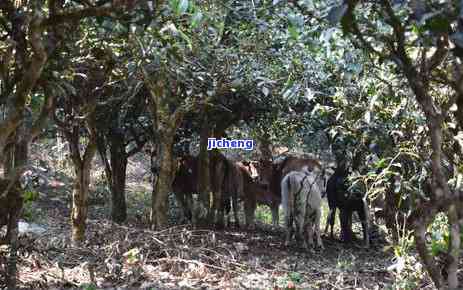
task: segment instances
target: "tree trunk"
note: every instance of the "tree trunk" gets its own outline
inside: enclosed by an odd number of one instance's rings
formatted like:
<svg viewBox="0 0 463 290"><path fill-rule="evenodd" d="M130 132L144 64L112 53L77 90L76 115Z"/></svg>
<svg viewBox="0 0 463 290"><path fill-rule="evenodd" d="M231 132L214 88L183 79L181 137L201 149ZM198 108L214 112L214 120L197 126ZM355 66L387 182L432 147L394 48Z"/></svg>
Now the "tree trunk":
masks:
<svg viewBox="0 0 463 290"><path fill-rule="evenodd" d="M167 213L168 215L168 196L172 191L172 185L174 174L173 169L174 165L173 152L173 144L174 134L159 134L163 136L159 139L159 149L158 153L159 163L159 174L156 186L156 192L153 191L152 202L152 225L153 229L164 229L168 224Z"/></svg>
<svg viewBox="0 0 463 290"><path fill-rule="evenodd" d="M125 146L123 142L124 140L122 134L111 134L110 147L111 162L110 160L111 170L112 174L111 175L110 186L112 199L111 216L113 221L117 223L121 223L125 221L127 217L127 211L125 191L126 179L126 170L128 159L128 157L125 151Z"/></svg>
<svg viewBox="0 0 463 290"><path fill-rule="evenodd" d="M223 157L217 149L213 149L211 153L210 158L210 168L209 166L210 173L211 187L213 194L213 199L211 213L208 219L213 223L215 222L217 228L223 228L224 224L224 181L228 173L227 169L227 164L224 162Z"/></svg>
<svg viewBox="0 0 463 290"><path fill-rule="evenodd" d="M152 201L156 199L157 193L157 186L159 179L159 160L158 155L159 157L159 144L154 142L157 142L157 139L152 141L152 145L150 154L151 172L152 177L151 181L152 187ZM153 210L153 205L151 208L150 218L150 222L153 226L155 223L155 213Z"/></svg>
<svg viewBox="0 0 463 290"><path fill-rule="evenodd" d="M85 237L86 221L88 213L88 199L91 169L93 158L95 157L97 149L97 142L96 133L94 129L94 123L92 119L94 116L92 112L87 121L89 124L89 140L84 152L83 156L81 156L79 146L80 126L74 126L72 131L65 131L66 137L69 143L71 156L75 171L75 179L73 187L72 198L71 224L72 230L72 244L76 246L80 245L84 241Z"/></svg>
<svg viewBox="0 0 463 290"><path fill-rule="evenodd" d="M90 178L90 162L88 162L85 167L82 161L82 164L75 164L76 178L74 184L72 195L72 211L71 215L72 227L72 241L74 245L78 245L85 240L85 235L86 221L88 213L88 198Z"/></svg>
<svg viewBox="0 0 463 290"><path fill-rule="evenodd" d="M7 196L7 200L9 204L9 210L6 240L10 245L10 253L7 268L7 287L9 290L16 289L17 279L17 261L18 239L18 221L22 208L23 202L22 191L18 180L25 168L28 158L28 141L25 137L25 126L21 125L15 132L12 138L8 138L12 142L8 149L7 163L5 165L5 174L8 178L8 186L13 185L8 189ZM0 195L4 192L0 191Z"/></svg>
<svg viewBox="0 0 463 290"><path fill-rule="evenodd" d="M458 240L456 240L455 231L459 231L459 226L458 213L461 209L461 205L456 195L452 193L447 182L447 177L445 176L442 164L443 124L443 115L437 110L432 97L428 93L426 84L414 74L409 72L407 76L409 83L413 90L417 99L423 110L426 118L432 150L431 157L431 169L432 169L430 210L426 214L426 218L432 221L436 215L438 211L446 211L448 215L449 220L451 240L449 245L448 260L444 267L448 274L447 281L450 288L454 289L458 288L457 269L458 260L460 249L459 233L457 234ZM440 271L437 271L434 259L430 258L427 248L423 245L425 228L415 222L414 225L414 231L418 253L423 261L436 287L440 288L443 284L443 277ZM450 203L445 205L445 208L439 208L439 201L445 199L451 199Z"/></svg>
<svg viewBox="0 0 463 290"><path fill-rule="evenodd" d="M210 162L209 153L207 149L208 141L209 136L210 138L210 128L207 116L207 114L205 114L200 134L200 150L199 154L198 171L198 190L200 194L200 198L202 203L207 210L208 217L212 216L211 215L211 202L212 196L210 180Z"/></svg>
<svg viewBox="0 0 463 290"><path fill-rule="evenodd" d="M19 207L10 214L9 219L8 227L10 250L10 254L8 260L6 280L7 288L9 290L15 290L17 282L17 261L18 239L18 224L19 214L21 210L22 203L20 207Z"/></svg>
<svg viewBox="0 0 463 290"><path fill-rule="evenodd" d="M456 204L452 204L449 209L447 213L448 217L449 229L450 238L449 241L447 257L447 270L448 278L447 278L449 289L457 289L459 284L457 275L459 262L461 238L460 225L457 206Z"/></svg>

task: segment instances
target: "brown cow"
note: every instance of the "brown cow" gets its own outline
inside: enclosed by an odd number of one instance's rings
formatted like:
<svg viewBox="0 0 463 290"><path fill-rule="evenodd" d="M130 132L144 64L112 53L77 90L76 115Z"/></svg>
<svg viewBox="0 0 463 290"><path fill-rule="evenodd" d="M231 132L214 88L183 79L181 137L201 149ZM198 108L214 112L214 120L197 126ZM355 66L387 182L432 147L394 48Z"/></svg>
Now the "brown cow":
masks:
<svg viewBox="0 0 463 290"><path fill-rule="evenodd" d="M266 205L270 207L274 204L279 204L280 200L275 196L264 186L258 183L253 180L253 171L257 170L252 166L251 162L242 161L244 162L235 162L236 166L241 170L243 179L243 194L241 197L244 202L245 216L246 224L248 228L255 228L255 212L257 204L261 204Z"/></svg>
<svg viewBox="0 0 463 290"><path fill-rule="evenodd" d="M312 172L316 167L324 174L322 165L318 160L311 158L305 158L292 156L288 156L274 161L268 160L260 160L256 167L259 176L257 181L261 184L268 187L276 198L271 205L273 225L276 226L279 224L278 212L281 199L281 181L290 171L301 171Z"/></svg>
<svg viewBox="0 0 463 290"><path fill-rule="evenodd" d="M235 222L238 226L238 218L237 214L238 210L238 196L242 195L242 181L241 173L235 165L219 153L212 156L210 162L210 183L213 194L213 217L217 217L217 225L222 227L224 218L225 211L229 214L231 209L230 202L233 203ZM192 197L192 193L198 193L199 184L198 182L199 158L191 156L184 156L179 159L178 166L172 186L175 195L184 212L185 218L192 219L192 214L191 209L193 204Z"/></svg>

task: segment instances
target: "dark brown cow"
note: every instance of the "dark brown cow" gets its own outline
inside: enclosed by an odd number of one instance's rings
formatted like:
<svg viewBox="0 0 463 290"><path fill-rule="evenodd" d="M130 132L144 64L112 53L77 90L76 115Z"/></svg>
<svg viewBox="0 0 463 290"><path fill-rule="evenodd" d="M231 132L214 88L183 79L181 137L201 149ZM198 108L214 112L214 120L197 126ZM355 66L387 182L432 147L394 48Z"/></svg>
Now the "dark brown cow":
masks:
<svg viewBox="0 0 463 290"><path fill-rule="evenodd" d="M222 227L225 213L229 214L231 209L230 202L233 204L235 222L238 226L238 218L237 214L238 210L238 196L243 194L241 173L233 163L226 159L223 155L217 153L210 157L210 179L211 191L214 193L213 198L213 218L217 216L217 225ZM179 159L178 166L172 186L173 190L178 201L182 207L186 218L191 219L192 217L191 209L193 204L192 197L192 193L198 193L199 185L199 158L191 156L184 156Z"/></svg>
<svg viewBox="0 0 463 290"><path fill-rule="evenodd" d="M177 200L179 204L182 208L184 212L184 217L191 221L192 217L192 213L191 211L193 202L192 199L192 194L198 192L198 158L191 156L183 156L178 159L177 170L172 184L172 188L175 194Z"/></svg>
<svg viewBox="0 0 463 290"><path fill-rule="evenodd" d="M306 158L291 156L286 157L275 161L267 160L260 160L256 167L259 176L258 178L258 182L269 188L270 192L276 197L272 203L271 207L272 209L272 219L275 226L279 224L279 218L278 216L279 206L281 199L281 181L290 171L303 171L312 172L317 166L323 173L323 168L321 164L318 160L310 158Z"/></svg>

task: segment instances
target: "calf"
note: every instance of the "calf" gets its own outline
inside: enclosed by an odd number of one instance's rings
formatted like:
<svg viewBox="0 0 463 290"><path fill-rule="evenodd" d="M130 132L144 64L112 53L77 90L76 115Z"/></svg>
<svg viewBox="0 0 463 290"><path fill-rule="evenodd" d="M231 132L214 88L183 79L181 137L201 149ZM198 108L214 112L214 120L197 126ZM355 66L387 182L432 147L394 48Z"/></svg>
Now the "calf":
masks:
<svg viewBox="0 0 463 290"><path fill-rule="evenodd" d="M308 245L312 246L313 231L317 239L317 246L323 249L323 245L320 234L321 202L322 184L319 172L315 171L310 172L292 171L285 176L281 182L282 196L282 200L285 216L286 236L285 245L288 245L293 231L293 221L296 225L296 238L302 238L304 248L308 250Z"/></svg>
<svg viewBox="0 0 463 290"><path fill-rule="evenodd" d="M365 246L369 247L368 218L368 207L366 201L360 196L348 192L348 185L347 183L348 171L344 165L340 165L336 169L333 174L328 180L326 186L326 191L329 208L325 230L325 235L327 232L329 227L331 227L331 237L333 237L333 230L335 219L336 210L338 207L340 211L341 233L341 238L345 241L350 241L352 237L351 221L353 211L357 212L362 223Z"/></svg>
<svg viewBox="0 0 463 290"><path fill-rule="evenodd" d="M275 210L273 209L274 205L280 205L281 199L273 194L264 186L254 181L253 177L253 173L250 167L251 163L247 162L237 162L236 164L239 169L242 173L243 181L243 194L241 197L244 202L246 225L250 228L255 228L255 212L257 204L261 204L269 206L272 210L272 220L278 219L278 216L275 216Z"/></svg>

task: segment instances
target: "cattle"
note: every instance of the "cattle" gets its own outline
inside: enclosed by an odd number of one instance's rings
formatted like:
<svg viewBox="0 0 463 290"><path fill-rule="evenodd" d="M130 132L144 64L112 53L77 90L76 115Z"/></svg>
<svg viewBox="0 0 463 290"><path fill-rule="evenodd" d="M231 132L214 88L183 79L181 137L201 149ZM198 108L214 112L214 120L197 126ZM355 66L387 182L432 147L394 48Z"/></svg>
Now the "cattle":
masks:
<svg viewBox="0 0 463 290"><path fill-rule="evenodd" d="M344 163L340 163L332 175L328 180L326 186L326 192L329 208L325 230L325 235L327 232L329 227L331 227L331 237L333 237L333 229L335 220L336 210L337 209L341 210L339 215L341 224L341 239L345 241L350 241L352 238L351 224L352 220L352 212L357 212L362 224L363 233L365 245L369 247L369 234L368 207L365 199L357 193L349 192L348 180L347 178L349 173Z"/></svg>
<svg viewBox="0 0 463 290"><path fill-rule="evenodd" d="M192 213L191 211L193 203L192 198L192 194L198 192L198 158L191 156L181 156L178 160L177 168L172 185L172 189L178 202L183 211L185 219L192 220Z"/></svg>
<svg viewBox="0 0 463 290"><path fill-rule="evenodd" d="M271 193L276 197L271 205L272 211L273 226L278 226L279 206L281 198L281 182L285 175L292 171L304 171L309 172L315 169L324 172L321 164L318 160L311 158L304 158L292 156L288 156L274 161L268 160L260 160L256 166L258 174L258 183L262 184L268 188Z"/></svg>
<svg viewBox="0 0 463 290"><path fill-rule="evenodd" d="M238 168L234 164L219 153L213 155L210 161L210 184L213 195L213 208L211 209L217 219L217 226L222 227L225 213L230 214L232 202L235 221L235 225L239 226L238 219L238 196L242 195L243 190L241 173ZM179 158L178 164L172 185L176 198L183 210L185 217L190 220L192 219L192 213L191 211L193 203L192 194L199 192L199 158L191 156L184 156Z"/></svg>
<svg viewBox="0 0 463 290"><path fill-rule="evenodd" d="M308 249L312 244L312 240L314 231L317 241L317 246L324 249L320 233L321 203L321 195L323 188L321 170L312 170L311 172L305 171L292 171L287 174L281 182L282 196L282 202L284 211L285 219L286 234L285 245L287 246L292 236L294 222L296 226L296 239L303 239L303 248Z"/></svg>
<svg viewBox="0 0 463 290"><path fill-rule="evenodd" d="M242 173L243 183L243 194L241 197L244 202L246 224L248 228L255 228L255 212L257 204L261 204L266 205L270 207L275 204L280 204L280 199L267 190L269 189L254 181L253 176L252 170L256 170L252 166L251 162L244 161L242 162L237 162L235 163L239 169Z"/></svg>

